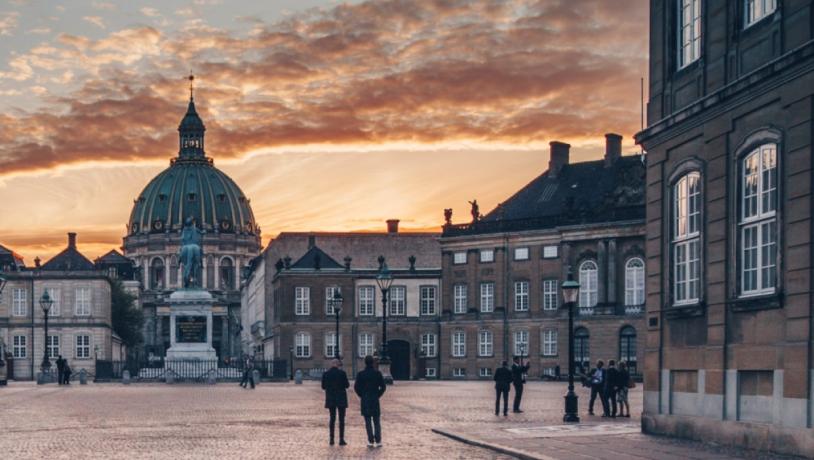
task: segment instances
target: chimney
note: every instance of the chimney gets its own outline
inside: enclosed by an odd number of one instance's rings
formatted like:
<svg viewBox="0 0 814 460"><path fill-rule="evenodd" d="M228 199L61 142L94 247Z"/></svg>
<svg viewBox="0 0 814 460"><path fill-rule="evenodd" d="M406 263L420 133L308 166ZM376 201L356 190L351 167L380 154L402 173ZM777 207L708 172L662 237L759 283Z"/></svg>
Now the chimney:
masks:
<svg viewBox="0 0 814 460"><path fill-rule="evenodd" d="M559 141L552 141L550 144L550 158L548 172L549 177L556 178L563 167L569 163L569 159L570 145Z"/></svg>
<svg viewBox="0 0 814 460"><path fill-rule="evenodd" d="M309 250L315 246L315 235L308 235L308 248Z"/></svg>
<svg viewBox="0 0 814 460"><path fill-rule="evenodd" d="M400 220L398 219L390 219L386 221L387 225L387 232L391 234L395 234L398 233L398 228Z"/></svg>
<svg viewBox="0 0 814 460"><path fill-rule="evenodd" d="M606 147L604 161L605 167L610 167L621 157L622 145L622 141L623 137L621 135L613 133L605 134L606 142Z"/></svg>
<svg viewBox="0 0 814 460"><path fill-rule="evenodd" d="M37 255L34 260L35 266L36 268L40 268L41 264L41 260Z"/></svg>
<svg viewBox="0 0 814 460"><path fill-rule="evenodd" d="M77 234L73 232L69 232L68 235L68 248L75 249L76 249L76 238Z"/></svg>

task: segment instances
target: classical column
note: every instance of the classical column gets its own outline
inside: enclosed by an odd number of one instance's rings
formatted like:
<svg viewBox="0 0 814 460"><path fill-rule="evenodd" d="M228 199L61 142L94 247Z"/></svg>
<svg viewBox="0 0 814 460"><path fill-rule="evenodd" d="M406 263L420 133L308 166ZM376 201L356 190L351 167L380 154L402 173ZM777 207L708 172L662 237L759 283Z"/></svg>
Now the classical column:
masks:
<svg viewBox="0 0 814 460"><path fill-rule="evenodd" d="M165 279L164 286L167 290L170 286L170 273L172 269L171 264L170 266L171 258L172 257L166 257L168 258L164 258L164 275Z"/></svg>
<svg viewBox="0 0 814 460"><path fill-rule="evenodd" d="M615 239L608 240L608 252L607 275L607 302L614 305L617 301L616 293L617 289L617 262L616 258L617 248Z"/></svg>
<svg viewBox="0 0 814 460"><path fill-rule="evenodd" d="M155 315L155 339L153 345L158 351L159 345L163 352L163 336L163 317L159 316L156 308Z"/></svg>
<svg viewBox="0 0 814 460"><path fill-rule="evenodd" d="M561 245L561 260L563 261L561 267L562 275L561 273L561 278L563 281L567 279L569 267L573 263L571 259L571 244L564 241ZM577 267L572 267L575 277L577 274Z"/></svg>
<svg viewBox="0 0 814 460"><path fill-rule="evenodd" d="M607 300L606 292L607 286L607 247L605 241L599 241L597 244L597 267L598 271L597 276L598 286L597 284L598 292L598 304L604 304Z"/></svg>
<svg viewBox="0 0 814 460"><path fill-rule="evenodd" d="M142 261L143 274L142 283L144 287L149 289L150 285L149 272L149 264L147 260L147 258L143 258Z"/></svg>
<svg viewBox="0 0 814 460"><path fill-rule="evenodd" d="M230 340L229 327L229 310L227 306L226 311L227 312L226 316L222 317L221 326L221 346L219 351L221 354L221 358L224 358L223 354L230 354L227 345L227 341Z"/></svg>

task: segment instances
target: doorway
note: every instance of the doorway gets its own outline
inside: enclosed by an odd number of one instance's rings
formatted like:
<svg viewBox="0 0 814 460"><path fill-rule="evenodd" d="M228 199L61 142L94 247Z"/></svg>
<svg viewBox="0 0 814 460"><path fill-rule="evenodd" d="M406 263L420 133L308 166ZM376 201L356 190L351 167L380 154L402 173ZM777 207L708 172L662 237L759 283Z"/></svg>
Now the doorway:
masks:
<svg viewBox="0 0 814 460"><path fill-rule="evenodd" d="M391 362L390 371L394 380L410 380L410 346L409 342L402 340L392 340L388 342L388 354Z"/></svg>

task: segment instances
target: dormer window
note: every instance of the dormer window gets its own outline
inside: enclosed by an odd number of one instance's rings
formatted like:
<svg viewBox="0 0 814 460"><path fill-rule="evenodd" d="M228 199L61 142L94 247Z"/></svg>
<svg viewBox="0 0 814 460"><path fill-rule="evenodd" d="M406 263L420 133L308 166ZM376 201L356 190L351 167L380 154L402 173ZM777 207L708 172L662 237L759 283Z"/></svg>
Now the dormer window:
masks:
<svg viewBox="0 0 814 460"><path fill-rule="evenodd" d="M777 5L777 0L745 0L745 27L748 27L773 13L776 9Z"/></svg>
<svg viewBox="0 0 814 460"><path fill-rule="evenodd" d="M195 201L196 199L196 194L194 193L188 193L188 201Z"/></svg>

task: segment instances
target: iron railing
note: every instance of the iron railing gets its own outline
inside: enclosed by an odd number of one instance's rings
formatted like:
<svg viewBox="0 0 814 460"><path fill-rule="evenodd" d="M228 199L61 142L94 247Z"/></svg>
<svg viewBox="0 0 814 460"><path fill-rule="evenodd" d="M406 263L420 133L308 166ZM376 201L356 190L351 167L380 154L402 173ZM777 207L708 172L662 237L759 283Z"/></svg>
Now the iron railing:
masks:
<svg viewBox="0 0 814 460"><path fill-rule="evenodd" d="M218 360L172 360L161 358L146 360L107 361L99 360L96 364L96 381L104 381L119 380L123 378L125 369L129 372L132 381L166 381L170 379L175 381L204 383L212 379L219 381L236 381L241 379L246 368L241 362L225 362ZM250 370L257 370L262 380L284 380L288 378L288 361L282 360L254 360Z"/></svg>

